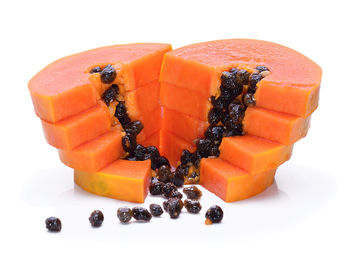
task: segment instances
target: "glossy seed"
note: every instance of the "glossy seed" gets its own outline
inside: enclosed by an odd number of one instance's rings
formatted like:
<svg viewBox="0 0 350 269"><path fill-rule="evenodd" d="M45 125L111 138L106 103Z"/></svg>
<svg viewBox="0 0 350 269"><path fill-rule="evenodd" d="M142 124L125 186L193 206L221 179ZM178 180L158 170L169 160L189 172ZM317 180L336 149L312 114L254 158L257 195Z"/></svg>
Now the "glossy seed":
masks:
<svg viewBox="0 0 350 269"><path fill-rule="evenodd" d="M170 194L169 197L171 198L175 198L182 199L183 195L177 190L173 190Z"/></svg>
<svg viewBox="0 0 350 269"><path fill-rule="evenodd" d="M214 106L212 107L218 110L221 111L225 108L225 103L224 99L220 97L216 98L213 96L212 95L210 99L212 105Z"/></svg>
<svg viewBox="0 0 350 269"><path fill-rule="evenodd" d="M171 172L169 167L166 165L162 165L158 170L158 174L159 180L165 183L170 181Z"/></svg>
<svg viewBox="0 0 350 269"><path fill-rule="evenodd" d="M99 210L94 210L91 214L89 218L89 220L91 224L92 227L100 227L102 224L104 220L104 216L102 212Z"/></svg>
<svg viewBox="0 0 350 269"><path fill-rule="evenodd" d="M157 217L162 215L163 214L163 210L161 206L157 204L150 204L150 212L152 215Z"/></svg>
<svg viewBox="0 0 350 269"><path fill-rule="evenodd" d="M164 202L163 203L163 207L165 211L169 213L170 217L174 219L179 217L180 214L183 207L183 203L182 200L175 198L171 198Z"/></svg>
<svg viewBox="0 0 350 269"><path fill-rule="evenodd" d="M143 146L141 144L137 144L137 145L134 151L134 155L138 161L142 161L146 160L147 149Z"/></svg>
<svg viewBox="0 0 350 269"><path fill-rule="evenodd" d="M133 218L139 221L145 221L147 222L151 220L152 216L150 212L145 208L141 207L134 207L132 210L132 214Z"/></svg>
<svg viewBox="0 0 350 269"><path fill-rule="evenodd" d="M202 194L202 193L198 187L194 186L188 186L190 187L185 187L183 190L183 191L187 197L188 199L199 200L201 198Z"/></svg>
<svg viewBox="0 0 350 269"><path fill-rule="evenodd" d="M105 67L104 67L100 74L101 74L101 81L106 84L112 83L116 77L117 74L115 69L109 64Z"/></svg>
<svg viewBox="0 0 350 269"><path fill-rule="evenodd" d="M168 197L172 197L170 195L173 191L177 190L177 188L173 183L169 182L167 183L164 185L163 184L162 192L164 196L170 198Z"/></svg>
<svg viewBox="0 0 350 269"><path fill-rule="evenodd" d="M224 131L224 127L222 126L212 126L208 127L205 133L205 138L206 138L214 142L215 141L221 141L223 136Z"/></svg>
<svg viewBox="0 0 350 269"><path fill-rule="evenodd" d="M153 157L154 158L159 157L160 155L158 149L154 146L148 146L147 149L147 153L150 154L152 160Z"/></svg>
<svg viewBox="0 0 350 269"><path fill-rule="evenodd" d="M202 208L202 207L199 201L195 200L187 199L184 201L184 206L189 213L193 213L196 214L200 212Z"/></svg>
<svg viewBox="0 0 350 269"><path fill-rule="evenodd" d="M167 158L163 156L159 156L161 157L157 158L156 163L156 167L159 168L164 165L170 168L170 164Z"/></svg>
<svg viewBox="0 0 350 269"><path fill-rule="evenodd" d="M125 223L126 223L130 221L132 217L132 210L130 208L126 207L120 207L122 208L118 208L117 212L117 216L120 221L120 222Z"/></svg>
<svg viewBox="0 0 350 269"><path fill-rule="evenodd" d="M185 165L191 162L191 154L189 150L186 149L182 151L181 157L180 161L181 159L181 164L184 164Z"/></svg>
<svg viewBox="0 0 350 269"><path fill-rule="evenodd" d="M221 85L226 88L229 89L234 89L236 86L236 74L233 72L223 71L221 77Z"/></svg>
<svg viewBox="0 0 350 269"><path fill-rule="evenodd" d="M60 219L56 217L50 217L45 220L46 228L51 232L60 232L62 228L62 225Z"/></svg>
<svg viewBox="0 0 350 269"><path fill-rule="evenodd" d="M255 106L256 104L256 100L254 96L254 94L250 93L248 93L244 95L243 100L244 104L247 106Z"/></svg>
<svg viewBox="0 0 350 269"><path fill-rule="evenodd" d="M197 150L201 157L204 158L208 157L209 156L210 148L214 144L208 139L199 139L197 143Z"/></svg>
<svg viewBox="0 0 350 269"><path fill-rule="evenodd" d="M223 218L224 212L223 214L223 210L219 206L215 205L213 206L211 206L207 211L205 215L206 219L210 221L206 221L206 224L217 223L221 222Z"/></svg>
<svg viewBox="0 0 350 269"><path fill-rule="evenodd" d="M114 84L112 84L112 86L107 89L102 95L102 98L104 102L105 102L107 106L113 101L116 101L119 93L119 89L118 85Z"/></svg>
<svg viewBox="0 0 350 269"><path fill-rule="evenodd" d="M232 119L234 123L238 123L242 122L243 118L244 118L244 114L245 110L244 106L239 103L235 102L231 102L228 108L229 110L229 115L231 119Z"/></svg>
<svg viewBox="0 0 350 269"><path fill-rule="evenodd" d="M249 79L250 73L246 70L242 69L244 70L239 70L236 75L237 83L239 83L241 85L247 85L249 83Z"/></svg>
<svg viewBox="0 0 350 269"><path fill-rule="evenodd" d="M93 68L90 70L90 73L100 73L102 71L101 67L97 66Z"/></svg>
<svg viewBox="0 0 350 269"><path fill-rule="evenodd" d="M260 66L255 67L255 69L259 71L259 72L268 71L270 70L265 66L260 65Z"/></svg>
<svg viewBox="0 0 350 269"><path fill-rule="evenodd" d="M221 111L214 108L210 110L208 114L208 121L210 125L214 125L221 121L222 112Z"/></svg>
<svg viewBox="0 0 350 269"><path fill-rule="evenodd" d="M143 123L141 121L137 120L135 121L133 121L127 124L125 130L124 128L125 132L126 132L135 136L136 136L141 132L144 127Z"/></svg>
<svg viewBox="0 0 350 269"><path fill-rule="evenodd" d="M125 151L130 153L134 151L136 147L137 143L136 142L136 138L132 135L128 134L122 137L122 146Z"/></svg>
<svg viewBox="0 0 350 269"><path fill-rule="evenodd" d="M149 187L150 194L153 195L161 195L163 192L163 188L165 184L162 182L158 181L158 182L151 183Z"/></svg>

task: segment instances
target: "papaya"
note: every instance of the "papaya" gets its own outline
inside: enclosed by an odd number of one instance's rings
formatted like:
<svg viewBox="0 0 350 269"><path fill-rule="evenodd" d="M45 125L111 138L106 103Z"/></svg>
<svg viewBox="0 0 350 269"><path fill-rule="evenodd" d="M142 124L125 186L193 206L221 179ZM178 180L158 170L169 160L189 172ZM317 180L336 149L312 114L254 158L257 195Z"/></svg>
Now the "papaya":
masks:
<svg viewBox="0 0 350 269"><path fill-rule="evenodd" d="M230 163L235 166L248 172L253 175L269 170L275 169L286 161L289 160L292 154L293 145L288 145L288 146L278 143L259 137L248 135L243 136L227 137L223 138L220 148L220 158Z"/></svg>
<svg viewBox="0 0 350 269"><path fill-rule="evenodd" d="M121 65L123 70L126 70L125 89L132 90L158 79L164 53L170 50L171 46L167 44L141 44L118 45L99 48L64 57L54 62L47 66L37 74L29 81L28 85L36 114L45 121L54 123L83 111L97 104L99 87L91 83L89 79L90 76L98 77L98 74L90 74L89 72L93 67L100 66L104 66L108 64L116 64Z"/></svg>
<svg viewBox="0 0 350 269"><path fill-rule="evenodd" d="M60 59L40 71L28 84L36 114L40 117L48 144L58 148L61 161L74 169L74 178L77 185L92 193L128 201L144 202L151 175L158 176L158 167L168 163L175 168L180 164L190 171L184 177L185 183L199 183L225 201L230 202L246 199L263 191L273 183L276 169L291 157L294 143L306 136L310 126L311 116L318 104L322 71L318 65L303 55L289 48L266 41L243 39L233 39L199 43L172 50L169 44L137 44L113 46L87 51ZM158 152L153 147L158 147L160 157L151 157Z"/></svg>
<svg viewBox="0 0 350 269"><path fill-rule="evenodd" d="M147 195L151 172L150 167L150 160L134 162L135 161L117 160L98 172L91 172L76 170L74 170L74 182L83 189L91 193L116 199L133 202L142 203Z"/></svg>
<svg viewBox="0 0 350 269"><path fill-rule="evenodd" d="M61 161L66 165L74 169L92 172L96 172L100 170L113 162L123 156L124 153L121 142L122 140L122 132L117 128L113 128L113 129L91 141L85 143L79 146L72 150L67 150L59 149L59 156Z"/></svg>
<svg viewBox="0 0 350 269"><path fill-rule="evenodd" d="M200 184L204 187L218 196L226 202L231 202L246 199L260 193L273 184L276 169L271 169L252 175L245 171L236 167L225 161L219 158L213 159L207 159L205 158L201 160L200 173Z"/></svg>
<svg viewBox="0 0 350 269"><path fill-rule="evenodd" d="M198 93L208 96L215 96L220 88L220 77L222 72L232 67L245 68L250 70L256 66L266 66L270 69L271 74L259 82L256 98L256 105L266 109L294 115L306 118L317 108L322 72L320 67L308 58L296 51L284 46L270 42L258 40L246 39L231 39L206 42L186 46L166 53L164 57L160 79L161 83L165 82L183 88L190 89Z"/></svg>

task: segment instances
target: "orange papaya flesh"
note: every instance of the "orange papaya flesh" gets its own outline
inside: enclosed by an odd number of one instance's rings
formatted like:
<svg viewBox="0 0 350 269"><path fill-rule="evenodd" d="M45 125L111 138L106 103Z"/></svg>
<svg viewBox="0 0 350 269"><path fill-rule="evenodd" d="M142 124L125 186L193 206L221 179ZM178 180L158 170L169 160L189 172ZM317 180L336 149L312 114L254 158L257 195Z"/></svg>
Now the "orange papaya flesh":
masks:
<svg viewBox="0 0 350 269"><path fill-rule="evenodd" d="M144 127L142 131L137 135L137 139L142 140L140 141L145 140L148 138L157 131L161 130L161 107L156 107L156 109L152 111L147 114L142 115L138 120L139 120L143 123Z"/></svg>
<svg viewBox="0 0 350 269"><path fill-rule="evenodd" d="M50 123L42 120L42 125L45 136L48 143L53 146L61 149L70 150L103 134L111 129L111 120L108 109L103 102L99 102L97 105L83 112L55 123Z"/></svg>
<svg viewBox="0 0 350 269"><path fill-rule="evenodd" d="M165 156L173 167L177 167L178 162L180 161L180 157L183 150L187 149L192 152L195 150L195 146L191 144L171 133L161 130L160 135L159 151L161 155Z"/></svg>
<svg viewBox="0 0 350 269"><path fill-rule="evenodd" d="M65 150L59 149L59 153L60 159L64 164L70 167L75 169L80 170L91 172L97 172L122 156L124 153L121 142L122 134L120 130L114 127L113 129L95 139L81 145L72 150Z"/></svg>
<svg viewBox="0 0 350 269"><path fill-rule="evenodd" d="M151 174L151 165L150 160L142 161L137 161L117 160L97 173L77 170L74 170L74 180L76 184L86 191L97 195L104 196L120 200L141 203L143 203L147 195Z"/></svg>
<svg viewBox="0 0 350 269"><path fill-rule="evenodd" d="M141 144L146 147L150 146L154 146L158 148L159 148L160 138L160 131L158 131L156 132L147 138L143 140L139 139L139 137L137 137L137 141L140 145Z"/></svg>
<svg viewBox="0 0 350 269"><path fill-rule="evenodd" d="M48 122L57 122L65 118L76 114L94 106L99 98L98 87L89 80L91 67L100 66L118 63L126 70L127 82L125 86L127 89L132 90L144 85L154 80L158 79L164 53L170 50L171 46L167 44L150 44L137 44L121 45L99 48L83 52L62 58L50 64L33 77L30 81L28 85L36 113L40 118Z"/></svg>
<svg viewBox="0 0 350 269"><path fill-rule="evenodd" d="M258 137L247 135L243 136L225 137L222 141L220 147L220 158L243 170L247 171L251 175L255 175L271 169L275 169L286 161L290 159L292 153L293 145L288 146Z"/></svg>
<svg viewBox="0 0 350 269"><path fill-rule="evenodd" d="M249 198L262 192L271 185L273 184L276 170L274 169L269 170L253 175L251 175L247 172L238 168L219 158L212 159L210 158L201 159L200 172L200 184L205 188L219 197L226 202L232 202Z"/></svg>
<svg viewBox="0 0 350 269"><path fill-rule="evenodd" d="M199 119L203 121L207 121L208 110L209 111L211 107L209 100L210 95L206 95L199 92L194 92L185 88L179 87L166 83L160 83L160 101L161 105L169 109L180 112Z"/></svg>
<svg viewBox="0 0 350 269"><path fill-rule="evenodd" d="M310 126L310 122L311 116L307 118L302 118L295 116L283 113L275 112L260 108L248 108L245 113L245 116L243 122L244 127L244 131L248 134L261 137L270 140L286 145L290 145L294 143L304 137L305 137Z"/></svg>
<svg viewBox="0 0 350 269"><path fill-rule="evenodd" d="M220 40L195 44L183 47L166 53L164 57L163 64L160 76L160 81L180 87L194 90L208 96L216 96L219 88L221 72L227 70L233 67L252 69L256 66L263 65L268 67L271 72L271 74L258 83L257 105L265 108L299 116L306 118L315 110L318 104L318 94L322 73L321 68L315 63L303 55L289 48L273 43L259 40L239 39L233 39L231 40Z"/></svg>
<svg viewBox="0 0 350 269"><path fill-rule="evenodd" d="M143 115L147 115L152 112L159 107L159 84L158 80L154 80L154 81L141 87L134 90L126 93L125 98L125 103L128 109L128 114L131 119L139 119Z"/></svg>
<svg viewBox="0 0 350 269"><path fill-rule="evenodd" d="M205 130L209 127L209 123L206 121L202 121L196 118L187 115L164 107L163 110L162 125L161 129L174 134L177 136L194 145L194 140L200 138L204 137Z"/></svg>

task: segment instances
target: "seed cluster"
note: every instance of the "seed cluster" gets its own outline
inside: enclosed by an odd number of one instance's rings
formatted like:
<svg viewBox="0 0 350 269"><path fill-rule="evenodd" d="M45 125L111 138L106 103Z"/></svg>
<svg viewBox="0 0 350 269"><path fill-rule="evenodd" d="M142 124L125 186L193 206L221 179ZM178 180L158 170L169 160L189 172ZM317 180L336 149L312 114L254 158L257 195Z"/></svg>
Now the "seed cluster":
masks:
<svg viewBox="0 0 350 269"><path fill-rule="evenodd" d="M212 96L210 100L212 107L208 113L208 122L210 125L205 132L204 138L196 140L196 149L193 153L185 149L183 150L180 158L181 162L175 171L176 178L183 179L185 184L194 184L199 183L199 167L201 158L213 157L219 157L220 153L219 147L222 141L223 137L239 136L243 135L243 121L245 112L248 106L255 106L255 100L254 95L256 91L258 82L270 73L268 68L264 66L257 66L252 73L243 69L232 68L228 71L222 72L221 77L220 94L218 97Z"/></svg>

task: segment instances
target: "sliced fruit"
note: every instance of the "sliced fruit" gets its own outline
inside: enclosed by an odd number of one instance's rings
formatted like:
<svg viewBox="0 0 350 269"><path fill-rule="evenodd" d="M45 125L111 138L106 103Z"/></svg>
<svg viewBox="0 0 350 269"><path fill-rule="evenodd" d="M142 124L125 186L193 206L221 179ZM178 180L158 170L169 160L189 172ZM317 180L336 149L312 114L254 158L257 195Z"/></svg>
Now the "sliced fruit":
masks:
<svg viewBox="0 0 350 269"><path fill-rule="evenodd" d="M214 159L202 159L200 167L200 184L208 190L214 193L226 202L231 202L246 199L262 192L274 182L274 177L276 169L274 169L262 172L255 175L251 175L247 172L238 168L223 160L218 158Z"/></svg>
<svg viewBox="0 0 350 269"><path fill-rule="evenodd" d="M90 172L74 170L74 179L76 184L86 191L95 194L121 200L133 202L143 203L146 196L147 196L151 173L150 160L144 161L136 161L117 160L99 172Z"/></svg>
<svg viewBox="0 0 350 269"><path fill-rule="evenodd" d="M176 167L178 162L179 162L181 154L184 149L188 149L191 152L195 150L195 147L191 144L173 134L170 133L162 130L160 133L160 143L159 148L160 154L165 156L173 167Z"/></svg>
<svg viewBox="0 0 350 269"><path fill-rule="evenodd" d="M66 165L74 169L92 172L96 172L110 164L122 156L124 154L121 142L122 134L120 130L115 128L110 131L100 136L93 140L83 144L72 150L59 150L59 155L62 162Z"/></svg>
<svg viewBox="0 0 350 269"><path fill-rule="evenodd" d="M292 144L304 137L305 137L310 126L311 115L307 118L302 118L295 116L283 113L275 112L264 109L258 108L248 108L245 113L244 122L243 120L244 127L244 131L248 134L258 136L287 145Z"/></svg>
<svg viewBox="0 0 350 269"><path fill-rule="evenodd" d="M117 63L122 65L124 69L128 71L127 80L124 81L126 89L132 90L144 85L154 80L158 79L161 65L164 53L170 50L171 46L167 44L143 44L135 44L112 46L94 49L65 57L53 62L42 70L31 79L28 85L36 113L40 118L49 122L57 122L67 117L74 115L87 109L95 105L98 98L98 90L95 85L89 81L90 71L93 67Z"/></svg>
<svg viewBox="0 0 350 269"><path fill-rule="evenodd" d="M185 88L178 87L167 83L161 83L160 88L160 101L161 105L169 109L180 112L199 119L203 121L207 121L207 116L211 106L209 100L209 96L198 92L194 92Z"/></svg>
<svg viewBox="0 0 350 269"><path fill-rule="evenodd" d="M161 109L160 107L156 107L156 109L152 111L147 114L140 116L139 120L143 123L144 127L144 128L141 132L137 137L138 139L143 140L147 139L148 138L157 131L159 131L161 127Z"/></svg>
<svg viewBox="0 0 350 269"><path fill-rule="evenodd" d="M243 136L229 137L223 138L220 148L220 158L232 164L233 165L246 171L252 175L258 174L268 170L275 169L284 162L290 159L292 153L293 145L286 146L279 143L274 142L261 138L248 135Z"/></svg>
<svg viewBox="0 0 350 269"><path fill-rule="evenodd" d="M144 140L139 140L138 138L137 142L142 144L142 145L146 147L150 146L154 146L158 148L159 148L160 138L160 131L157 131L149 137Z"/></svg>
<svg viewBox="0 0 350 269"><path fill-rule="evenodd" d="M207 96L216 95L220 85L220 78L221 72L230 69L230 67L243 67L252 69L256 66L263 65L268 67L271 72L271 74L258 83L257 104L265 108L295 115L306 118L316 109L318 102L318 94L322 72L320 67L308 58L292 49L273 43L259 40L241 39L232 39L230 40L220 40L200 43L187 46L174 50L165 54L160 78L160 82L165 82L176 86L193 90Z"/></svg>
<svg viewBox="0 0 350 269"><path fill-rule="evenodd" d="M203 137L206 129L210 126L207 121L202 121L196 118L187 115L164 107L163 109L162 126L162 130L164 130L172 133L188 142L193 144L195 139Z"/></svg>
<svg viewBox="0 0 350 269"><path fill-rule="evenodd" d="M80 145L91 140L108 131L111 127L111 121L108 108L103 102L99 102L97 105L83 112L55 123L50 123L42 120L42 126L47 142L54 147L67 150L71 150Z"/></svg>

